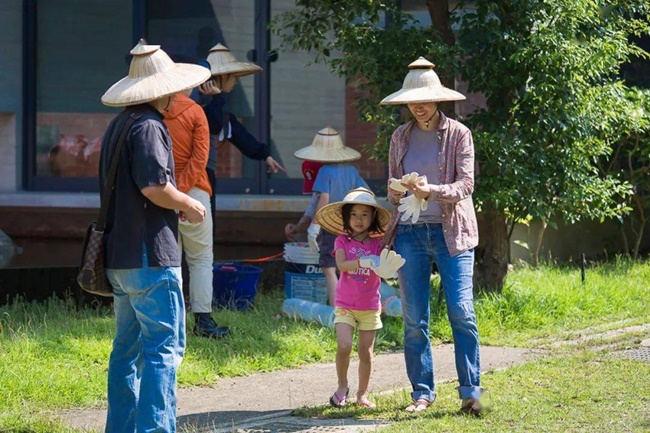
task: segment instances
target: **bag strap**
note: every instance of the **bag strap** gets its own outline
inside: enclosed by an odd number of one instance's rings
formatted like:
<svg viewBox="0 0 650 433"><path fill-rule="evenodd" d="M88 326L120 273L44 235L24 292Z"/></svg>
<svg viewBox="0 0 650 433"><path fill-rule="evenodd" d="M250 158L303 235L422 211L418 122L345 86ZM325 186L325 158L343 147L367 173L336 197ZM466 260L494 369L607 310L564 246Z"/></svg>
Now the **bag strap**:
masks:
<svg viewBox="0 0 650 433"><path fill-rule="evenodd" d="M100 231L104 231L106 223L108 210L110 204L115 182L122 147L127 135L133 124L142 114L137 112L132 112L123 127L120 134L115 147L106 179L100 198L100 203L101 203L99 215L95 226L95 230Z"/></svg>

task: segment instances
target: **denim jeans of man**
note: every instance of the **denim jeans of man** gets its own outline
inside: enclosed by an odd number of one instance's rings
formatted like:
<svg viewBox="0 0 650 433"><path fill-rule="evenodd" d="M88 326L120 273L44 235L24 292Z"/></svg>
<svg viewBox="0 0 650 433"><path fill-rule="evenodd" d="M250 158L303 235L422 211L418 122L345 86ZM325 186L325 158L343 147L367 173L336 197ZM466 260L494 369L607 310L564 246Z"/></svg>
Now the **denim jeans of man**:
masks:
<svg viewBox="0 0 650 433"><path fill-rule="evenodd" d="M176 432L176 374L183 357L185 348L185 312L182 291L181 267L147 267L146 254L143 261L146 265L140 269L107 269L107 276L114 290L114 306L116 325L116 333L108 367L108 410L106 428L106 433L147 432Z"/></svg>
<svg viewBox="0 0 650 433"><path fill-rule="evenodd" d="M437 265L446 300L448 317L451 325L454 342L456 367L459 383L459 397L463 399L480 397L480 357L478 333L473 304L473 282L474 250L472 249L452 257L445 243L442 224L399 225L394 242L394 248L406 261L398 273L401 290L404 327L404 347L407 373L413 389L412 400L423 399L433 402L436 397L434 381L434 365L429 335L431 285L430 280L433 261Z"/></svg>
<svg viewBox="0 0 650 433"><path fill-rule="evenodd" d="M184 250L189 270L190 297L191 311L195 313L212 313L213 283L213 237L212 214L210 207L209 193L193 186L187 194L201 203L206 209L206 216L202 223L193 224L179 220L178 246L179 258Z"/></svg>

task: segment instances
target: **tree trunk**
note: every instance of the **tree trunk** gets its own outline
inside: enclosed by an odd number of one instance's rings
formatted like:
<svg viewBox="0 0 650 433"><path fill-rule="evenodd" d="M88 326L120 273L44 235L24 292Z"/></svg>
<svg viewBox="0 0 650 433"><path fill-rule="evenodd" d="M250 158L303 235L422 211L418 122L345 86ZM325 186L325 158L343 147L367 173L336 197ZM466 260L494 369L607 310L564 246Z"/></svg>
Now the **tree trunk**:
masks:
<svg viewBox="0 0 650 433"><path fill-rule="evenodd" d="M532 258L532 263L534 267L537 267L539 263L539 256L541 249L543 238L548 225L547 220L542 220L540 229L537 234L535 247Z"/></svg>
<svg viewBox="0 0 650 433"><path fill-rule="evenodd" d="M449 0L427 0L426 2L432 25L432 26L440 35L443 42L448 46L453 46L455 43L455 37L450 25ZM455 117L455 110L453 102L444 102L440 104L440 109L449 116ZM441 83L446 87L451 89L455 89L455 81L453 76L440 76ZM433 63L435 64L435 59L429 59Z"/></svg>
<svg viewBox="0 0 650 433"><path fill-rule="evenodd" d="M476 249L475 258L475 266L474 281L475 287L479 290L484 290L494 292L500 292L503 288L507 272L509 252L509 240L508 235L507 220L504 214L495 209L487 209L478 214L479 230L479 244Z"/></svg>

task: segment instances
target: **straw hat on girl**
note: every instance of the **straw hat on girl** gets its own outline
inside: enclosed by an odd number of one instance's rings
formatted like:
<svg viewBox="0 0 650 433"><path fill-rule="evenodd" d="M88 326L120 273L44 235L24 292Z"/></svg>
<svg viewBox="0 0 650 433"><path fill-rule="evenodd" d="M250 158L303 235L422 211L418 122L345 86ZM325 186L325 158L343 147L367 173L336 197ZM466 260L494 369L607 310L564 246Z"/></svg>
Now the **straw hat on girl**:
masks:
<svg viewBox="0 0 650 433"><path fill-rule="evenodd" d="M318 131L311 145L294 152L294 156L299 159L327 163L337 163L353 161L357 160L361 158L361 154L357 151L344 145L339 133L334 129L328 126Z"/></svg>
<svg viewBox="0 0 650 433"><path fill-rule="evenodd" d="M128 76L122 79L109 88L101 99L102 103L108 106L130 106L150 102L198 86L210 78L210 72L202 66L180 63L174 63L166 53L157 45L150 45L142 38L137 45L130 51L132 58Z"/></svg>
<svg viewBox="0 0 650 433"><path fill-rule="evenodd" d="M339 235L348 235L344 229L342 211L342 207L347 204L351 205L356 204L360 204L369 206L375 209L379 219L379 225L384 230L390 221L391 214L388 210L382 207L377 203L373 192L365 188L360 187L348 192L342 201L329 204L320 209L315 217L318 224L327 231ZM371 237L383 236L382 232L374 232L370 233Z"/></svg>
<svg viewBox="0 0 650 433"><path fill-rule="evenodd" d="M242 77L248 75L257 73L262 71L262 68L254 63L238 61L227 47L219 43L210 49L210 52L207 59L211 67L211 74L213 75L233 74L238 77Z"/></svg>
<svg viewBox="0 0 650 433"><path fill-rule="evenodd" d="M423 57L420 57L415 61L408 65L409 71L403 82L402 89L389 95L382 100L380 104L385 105L393 105L413 103L421 103L451 101L464 100L465 96L458 92L443 86L438 76L433 70L435 65L427 60Z"/></svg>

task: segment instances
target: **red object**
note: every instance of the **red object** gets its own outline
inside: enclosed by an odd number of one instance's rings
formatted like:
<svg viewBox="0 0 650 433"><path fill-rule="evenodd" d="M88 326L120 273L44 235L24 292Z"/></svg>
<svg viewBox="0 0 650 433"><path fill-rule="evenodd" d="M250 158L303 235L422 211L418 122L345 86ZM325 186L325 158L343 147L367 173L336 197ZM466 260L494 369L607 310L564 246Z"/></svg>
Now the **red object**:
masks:
<svg viewBox="0 0 650 433"><path fill-rule="evenodd" d="M311 194L313 191L313 186L316 179L317 174L319 170L323 165L323 163L312 161L304 161L302 165L302 171L304 179L303 188L303 194Z"/></svg>
<svg viewBox="0 0 650 433"><path fill-rule="evenodd" d="M233 266L221 266L220 270L221 269L223 271L237 271L237 268Z"/></svg>

